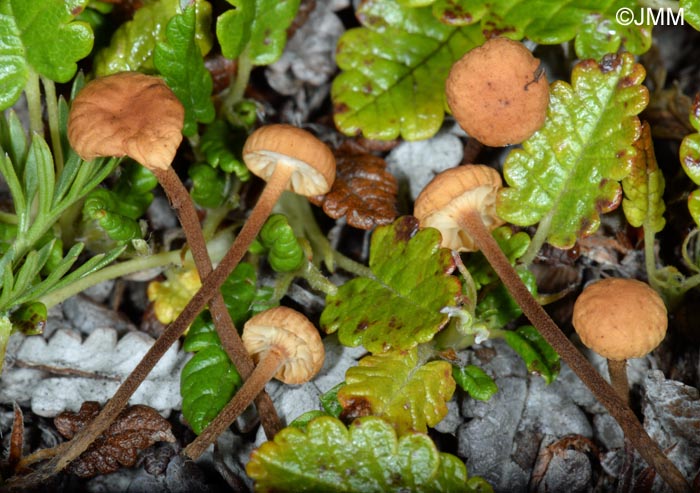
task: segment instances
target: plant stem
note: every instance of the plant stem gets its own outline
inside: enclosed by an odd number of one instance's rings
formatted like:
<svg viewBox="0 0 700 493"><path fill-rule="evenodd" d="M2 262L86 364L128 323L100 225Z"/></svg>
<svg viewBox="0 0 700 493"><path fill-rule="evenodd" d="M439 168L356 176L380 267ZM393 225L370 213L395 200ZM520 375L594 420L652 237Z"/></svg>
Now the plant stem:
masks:
<svg viewBox="0 0 700 493"><path fill-rule="evenodd" d="M27 82L25 86L25 93L29 115L30 131L32 133L36 133L43 137L44 133L44 129L42 117L42 112L41 93L38 74L30 67L28 67L28 75Z"/></svg>
<svg viewBox="0 0 700 493"><path fill-rule="evenodd" d="M627 375L627 361L623 360L619 361L607 359L608 371L611 385L615 390L622 401L627 405L629 405L629 387Z"/></svg>
<svg viewBox="0 0 700 493"><path fill-rule="evenodd" d="M237 70L235 79L226 96L223 106L229 121L236 126L243 126L236 116L233 107L243 99L246 89L248 85L253 67L253 65L250 59L247 47L237 59Z"/></svg>
<svg viewBox="0 0 700 493"><path fill-rule="evenodd" d="M254 371L214 420L210 422L200 435L183 450L183 454L195 461L216 439L250 404L253 400L264 388L265 384L272 379L287 358L279 351L272 349L267 351L256 367Z"/></svg>
<svg viewBox="0 0 700 493"><path fill-rule="evenodd" d="M44 77L40 77L44 88L50 134L56 172L57 175L61 173L64 165L63 148L60 135L59 125L58 102L56 94L55 85L53 81Z"/></svg>
<svg viewBox="0 0 700 493"><path fill-rule="evenodd" d="M312 289L323 292L327 296L331 296L337 294L337 286L330 281L324 276L316 265L305 259L305 264L298 272L299 275L308 282Z"/></svg>
<svg viewBox="0 0 700 493"><path fill-rule="evenodd" d="M655 240L655 236L653 230L648 224L643 224L644 244L645 266L646 269L647 278L652 288L658 292L662 292L661 286L660 286L656 277L656 265L654 248Z"/></svg>
<svg viewBox="0 0 700 493"><path fill-rule="evenodd" d="M632 411L620 398L616 392L596 371L588 361L575 347L529 292L512 266L482 221L478 211L472 211L461 216L460 225L474 240L517 303L533 325L590 390L597 399L617 421L630 441L645 460L664 478L674 491L691 491L688 483L673 463L666 457L661 449L648 435Z"/></svg>
<svg viewBox="0 0 700 493"><path fill-rule="evenodd" d="M528 266L532 263L545 242L549 233L552 219L551 215L545 215L539 223L535 234L532 238L527 250L523 256L519 259L522 265Z"/></svg>

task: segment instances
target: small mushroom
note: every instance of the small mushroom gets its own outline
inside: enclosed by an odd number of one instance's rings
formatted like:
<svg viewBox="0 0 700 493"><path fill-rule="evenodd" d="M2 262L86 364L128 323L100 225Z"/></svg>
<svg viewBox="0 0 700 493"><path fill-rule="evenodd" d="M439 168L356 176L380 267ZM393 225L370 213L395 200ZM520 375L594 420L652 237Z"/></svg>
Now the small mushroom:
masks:
<svg viewBox="0 0 700 493"><path fill-rule="evenodd" d="M299 384L307 382L318 373L324 362L324 347L316 327L302 314L292 309L280 306L257 314L246 322L242 338L247 349L258 363L255 370L227 405L196 439L184 449L184 454L193 459L198 458L208 447L251 403L273 377L287 384Z"/></svg>
<svg viewBox="0 0 700 493"><path fill-rule="evenodd" d="M632 279L608 278L588 285L575 302L572 323L581 340L586 346L607 359L611 384L623 401L628 402L629 392L626 369L627 359L644 357L659 345L665 336L668 323L666 307L657 292L644 282Z"/></svg>
<svg viewBox="0 0 700 493"><path fill-rule="evenodd" d="M523 142L544 124L549 98L549 85L539 60L521 43L502 37L496 37L485 42L482 46L472 49L453 65L446 83L447 102L456 120L467 133L485 145L502 146Z"/></svg>

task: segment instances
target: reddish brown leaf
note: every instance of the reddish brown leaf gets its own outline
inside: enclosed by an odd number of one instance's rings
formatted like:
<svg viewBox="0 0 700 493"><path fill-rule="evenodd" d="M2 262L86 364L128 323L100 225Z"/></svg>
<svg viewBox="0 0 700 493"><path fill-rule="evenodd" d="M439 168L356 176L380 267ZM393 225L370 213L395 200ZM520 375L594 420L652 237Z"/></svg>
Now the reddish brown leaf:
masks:
<svg viewBox="0 0 700 493"><path fill-rule="evenodd" d="M331 191L324 196L317 196L309 199L316 205L322 205L324 212L329 216L335 219L345 216L349 225L361 229L369 230L378 225L391 223L397 217L396 198L398 190L397 180L386 169L386 164L384 160L370 154L337 155L336 178Z"/></svg>
<svg viewBox="0 0 700 493"><path fill-rule="evenodd" d="M147 406L135 405L125 409L105 432L77 459L70 464L68 470L79 477L87 477L114 472L123 467L130 467L134 465L140 451L159 441L175 442L175 438L171 432L169 422L153 409ZM95 418L100 410L99 403L89 401L83 403L78 413L68 412L61 413L54 420L54 424L59 432L67 439L71 439L74 435Z"/></svg>
<svg viewBox="0 0 700 493"><path fill-rule="evenodd" d="M14 402L14 419L10 439L10 443L8 457L8 464L12 469L19 463L22 457L24 428L23 414L21 408Z"/></svg>

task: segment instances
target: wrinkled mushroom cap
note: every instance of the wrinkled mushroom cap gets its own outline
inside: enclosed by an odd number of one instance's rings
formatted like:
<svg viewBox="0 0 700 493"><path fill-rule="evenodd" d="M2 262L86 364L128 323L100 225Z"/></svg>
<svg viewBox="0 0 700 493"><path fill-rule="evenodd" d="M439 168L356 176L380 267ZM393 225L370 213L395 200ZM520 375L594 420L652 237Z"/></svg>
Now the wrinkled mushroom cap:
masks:
<svg viewBox="0 0 700 493"><path fill-rule="evenodd" d="M288 384L299 384L309 381L322 367L325 353L323 344L316 328L304 315L292 309L280 306L262 312L249 319L244 326L242 338L245 347L256 362L270 349L283 353L287 360L275 376L279 380Z"/></svg>
<svg viewBox="0 0 700 493"><path fill-rule="evenodd" d="M72 103L68 124L68 137L71 145L81 158L88 161L100 156L129 156L150 170L167 169L171 164L182 139L182 130L184 122L184 107L162 79L136 72L122 72L93 80L81 90Z"/></svg>
<svg viewBox="0 0 700 493"><path fill-rule="evenodd" d="M458 218L463 212L475 209L480 213L483 222L487 229L492 230L504 223L498 216L495 208L497 193L502 184L501 177L495 169L484 165L470 164L449 169L440 173L421 191L414 204L414 215L419 221L421 227L432 227L438 229L442 236L442 246L458 251L474 251L478 250L474 241L459 225Z"/></svg>
<svg viewBox="0 0 700 493"><path fill-rule="evenodd" d="M274 124L261 127L252 133L247 139L243 149L243 158L247 167L251 172L267 181L277 166L282 165L290 166L294 168L288 188L298 194L307 196L324 194L329 191L335 178L336 166L335 157L329 148L312 134L302 129L286 124Z"/></svg>
<svg viewBox="0 0 700 493"><path fill-rule="evenodd" d="M471 50L453 65L446 83L446 94L449 107L461 127L471 136L488 146L501 146L520 143L529 137L544 124L549 98L549 85L539 62L524 45L518 42L499 37L490 39L481 46Z"/></svg>
<svg viewBox="0 0 700 493"><path fill-rule="evenodd" d="M665 337L667 326L667 311L662 299L650 286L643 282L631 279L608 278L588 285L575 302L572 322L577 333L584 344L597 353L611 360L621 361L626 359L643 357L657 347Z"/></svg>

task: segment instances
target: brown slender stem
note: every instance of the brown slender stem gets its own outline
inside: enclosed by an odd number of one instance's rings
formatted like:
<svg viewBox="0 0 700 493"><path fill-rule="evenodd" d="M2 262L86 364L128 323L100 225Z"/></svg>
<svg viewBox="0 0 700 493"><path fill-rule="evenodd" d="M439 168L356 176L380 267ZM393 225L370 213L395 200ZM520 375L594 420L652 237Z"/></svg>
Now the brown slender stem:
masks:
<svg viewBox="0 0 700 493"><path fill-rule="evenodd" d="M259 393L264 390L264 385L273 378L287 358L282 352L272 349L266 353L250 376L225 407L217 416L203 431L199 436L184 449L183 453L195 461L233 422L250 404Z"/></svg>
<svg viewBox="0 0 700 493"><path fill-rule="evenodd" d="M180 337L215 294L228 276L238 264L250 245L257 235L265 220L270 215L277 200L287 186L292 170L281 165L271 176L256 205L231 247L215 269L203 280L203 284L190 300L178 317L165 330L122 384L95 419L70 441L62 452L34 473L14 480L14 486L23 487L39 484L62 470L73 460L83 453L94 440L105 430L118 415L140 384L171 345Z"/></svg>
<svg viewBox="0 0 700 493"><path fill-rule="evenodd" d="M205 279L212 271L212 263L207 251L206 243L194 205L188 192L171 166L164 170L153 171L160 182L177 214L184 231L201 279ZM228 311L221 293L217 291L209 303L213 321L222 344L229 357L241 375L243 379L247 379L254 369L254 364L245 348ZM269 440L282 428L281 423L270 397L263 391L257 396L256 403L266 434Z"/></svg>
<svg viewBox="0 0 700 493"><path fill-rule="evenodd" d="M627 360L615 360L607 359L609 377L611 385L625 405L629 405L629 387L627 375Z"/></svg>
<svg viewBox="0 0 700 493"><path fill-rule="evenodd" d="M596 371L588 361L575 347L530 293L488 230L484 225L478 212L473 211L460 217L460 225L474 240L512 296L533 325L590 390L597 399L617 421L630 441L644 459L664 478L674 491L690 491L690 486L675 465L666 457L661 449L648 435L632 411L620 398L616 392Z"/></svg>

